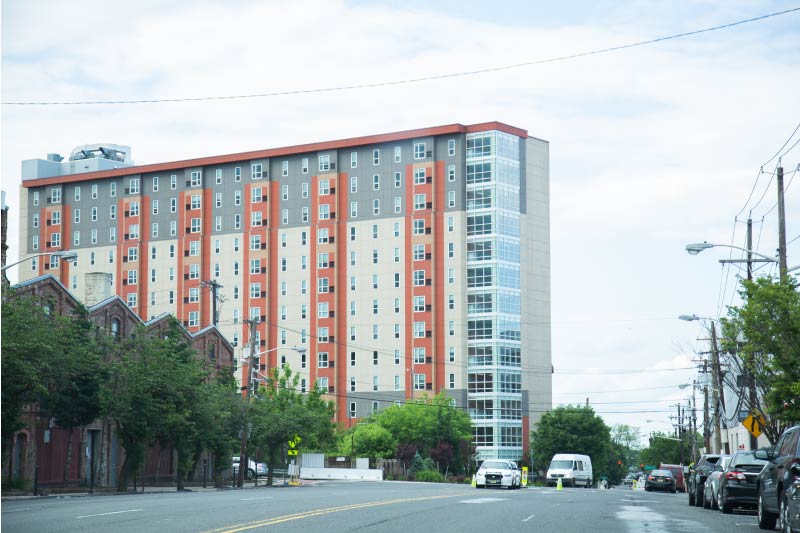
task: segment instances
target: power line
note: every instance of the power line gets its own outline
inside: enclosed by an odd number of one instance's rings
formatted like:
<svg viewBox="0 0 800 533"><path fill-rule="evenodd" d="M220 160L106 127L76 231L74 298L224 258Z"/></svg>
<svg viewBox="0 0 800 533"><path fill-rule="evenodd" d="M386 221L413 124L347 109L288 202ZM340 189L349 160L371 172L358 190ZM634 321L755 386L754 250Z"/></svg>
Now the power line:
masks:
<svg viewBox="0 0 800 533"><path fill-rule="evenodd" d="M211 101L260 98L304 94L327 93L379 87L404 85L450 78L471 76L521 68L531 66L564 61L637 47L729 28L786 14L800 10L798 7L712 27L611 47L539 60L534 60L510 65L415 78L324 88L303 89L244 95L210 96L178 98L167 98L124 100L107 100L59 102L55 101L28 101L2 102L3 105L109 105Z"/></svg>

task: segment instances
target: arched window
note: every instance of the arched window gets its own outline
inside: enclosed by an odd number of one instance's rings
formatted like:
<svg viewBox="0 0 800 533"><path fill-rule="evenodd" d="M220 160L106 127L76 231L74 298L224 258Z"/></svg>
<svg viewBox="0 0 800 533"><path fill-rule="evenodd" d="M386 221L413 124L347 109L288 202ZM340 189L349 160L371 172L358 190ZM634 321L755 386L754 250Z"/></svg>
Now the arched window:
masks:
<svg viewBox="0 0 800 533"><path fill-rule="evenodd" d="M214 344L209 344L208 347L208 352L209 360L212 361L216 361L215 346Z"/></svg>
<svg viewBox="0 0 800 533"><path fill-rule="evenodd" d="M120 335L120 328L121 324L119 319L115 318L113 318L111 324L111 333L112 335L115 339L119 339Z"/></svg>

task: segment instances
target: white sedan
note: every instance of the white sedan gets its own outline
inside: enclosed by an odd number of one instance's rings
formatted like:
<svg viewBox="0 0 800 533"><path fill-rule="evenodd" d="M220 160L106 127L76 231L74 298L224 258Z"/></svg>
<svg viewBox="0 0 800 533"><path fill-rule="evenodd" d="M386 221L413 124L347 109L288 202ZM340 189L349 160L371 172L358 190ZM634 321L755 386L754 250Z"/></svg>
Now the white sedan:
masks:
<svg viewBox="0 0 800 533"><path fill-rule="evenodd" d="M485 488L494 486L501 487L505 487L509 489L517 489L521 487L521 472L517 465L514 461L501 459L490 459L483 462L476 474L476 488Z"/></svg>

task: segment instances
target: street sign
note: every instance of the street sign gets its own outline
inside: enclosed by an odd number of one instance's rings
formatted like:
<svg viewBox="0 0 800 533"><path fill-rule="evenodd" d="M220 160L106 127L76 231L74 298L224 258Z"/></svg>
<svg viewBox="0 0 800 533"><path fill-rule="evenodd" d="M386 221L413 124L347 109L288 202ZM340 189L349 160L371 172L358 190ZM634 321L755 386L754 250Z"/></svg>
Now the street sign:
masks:
<svg viewBox="0 0 800 533"><path fill-rule="evenodd" d="M290 456L297 456L298 454L298 450L294 449L290 449L287 451L287 455Z"/></svg>
<svg viewBox="0 0 800 533"><path fill-rule="evenodd" d="M767 423L762 416L758 415L755 416L751 414L745 419L742 423L747 430L756 438L760 436L762 432L762 427Z"/></svg>

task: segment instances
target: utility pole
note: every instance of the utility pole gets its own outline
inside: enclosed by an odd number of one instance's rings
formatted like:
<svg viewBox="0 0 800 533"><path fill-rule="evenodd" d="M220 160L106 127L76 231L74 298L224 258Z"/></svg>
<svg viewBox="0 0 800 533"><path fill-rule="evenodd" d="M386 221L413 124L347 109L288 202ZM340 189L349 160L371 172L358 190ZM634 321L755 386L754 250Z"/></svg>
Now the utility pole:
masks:
<svg viewBox="0 0 800 533"><path fill-rule="evenodd" d="M256 376L255 371L256 360L255 327L257 323L257 318L253 318L243 320L249 325L249 333L250 351L248 369L248 378L245 384L243 375L243 383L245 390L245 403L249 403L251 392L255 392ZM248 468L249 462L246 453L249 424L245 416L243 423L240 450L237 485L243 487L246 469Z"/></svg>
<svg viewBox="0 0 800 533"><path fill-rule="evenodd" d="M779 253L778 257L779 261L780 281L781 285L787 284L788 280L786 249L785 209L784 194L783 167L779 164L777 171L778 204L779 240Z"/></svg>
<svg viewBox="0 0 800 533"><path fill-rule="evenodd" d="M695 462L698 456L697 452L696 425L697 416L696 415L696 389L693 385L692 394L691 424L691 435L692 443L691 447L692 453L692 462Z"/></svg>
<svg viewBox="0 0 800 533"><path fill-rule="evenodd" d="M677 403L678 414L677 423L678 435L677 435L680 441L680 464L683 465L685 460L684 457L684 445L683 420L681 412L681 405Z"/></svg>
<svg viewBox="0 0 800 533"><path fill-rule="evenodd" d="M708 371L708 361L703 361L703 373L705 377L705 383L703 387L704 399L704 407L703 430L704 446L707 454L711 451L710 438L709 408L707 379Z"/></svg>
<svg viewBox="0 0 800 533"><path fill-rule="evenodd" d="M715 323L711 320L712 354L712 369L713 383L712 393L714 409L715 436L714 441L715 453L722 453L721 434L721 430L720 395L722 391L721 382L721 375Z"/></svg>
<svg viewBox="0 0 800 533"><path fill-rule="evenodd" d="M203 281L202 286L206 287L210 287L212 291L212 323L216 328L218 321L217 307L218 297L217 293L219 289L223 287L223 286L214 280L207 281Z"/></svg>
<svg viewBox="0 0 800 533"><path fill-rule="evenodd" d="M749 402L749 409L750 413L754 413L756 402L755 375L754 369L744 367L743 374L748 388ZM752 257L751 251L752 249L752 219L748 217L747 224L747 280L751 282L753 278ZM757 438L752 433L748 432L750 444L750 450L756 450L758 447ZM740 395L743 395L743 391L740 391Z"/></svg>

